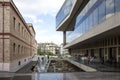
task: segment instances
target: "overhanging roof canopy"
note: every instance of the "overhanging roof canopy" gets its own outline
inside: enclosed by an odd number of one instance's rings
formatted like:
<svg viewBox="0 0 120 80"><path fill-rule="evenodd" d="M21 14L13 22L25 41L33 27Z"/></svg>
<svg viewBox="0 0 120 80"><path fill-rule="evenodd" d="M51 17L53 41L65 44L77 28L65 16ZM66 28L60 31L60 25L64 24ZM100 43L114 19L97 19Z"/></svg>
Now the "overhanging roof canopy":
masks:
<svg viewBox="0 0 120 80"><path fill-rule="evenodd" d="M58 31L69 31L69 30L70 27L74 27L75 25L77 15L79 14L88 2L90 0L73 0L74 2L74 3L68 15L66 16L65 17L57 26L56 29ZM59 13L61 13L62 9L61 8L58 14L56 18L56 19L60 20L59 19L58 15L62 15L60 14ZM62 7L65 5L64 3ZM64 16L60 16L62 17ZM63 9L64 9L64 8L63 7ZM63 12L64 12L64 11L63 10Z"/></svg>

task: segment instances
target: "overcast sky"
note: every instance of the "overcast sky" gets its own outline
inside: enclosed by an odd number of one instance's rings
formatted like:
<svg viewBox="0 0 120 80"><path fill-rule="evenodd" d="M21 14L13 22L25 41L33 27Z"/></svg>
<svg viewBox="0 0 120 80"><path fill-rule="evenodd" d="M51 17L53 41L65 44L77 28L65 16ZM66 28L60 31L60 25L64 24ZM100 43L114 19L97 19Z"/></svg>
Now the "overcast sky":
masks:
<svg viewBox="0 0 120 80"><path fill-rule="evenodd" d="M60 32L56 31L55 18L57 13L61 7L63 3L66 0L13 0L17 7L27 23L32 23L36 32L36 39L38 43L43 42L53 42L59 45L61 44L63 39L62 38L62 32Z"/></svg>

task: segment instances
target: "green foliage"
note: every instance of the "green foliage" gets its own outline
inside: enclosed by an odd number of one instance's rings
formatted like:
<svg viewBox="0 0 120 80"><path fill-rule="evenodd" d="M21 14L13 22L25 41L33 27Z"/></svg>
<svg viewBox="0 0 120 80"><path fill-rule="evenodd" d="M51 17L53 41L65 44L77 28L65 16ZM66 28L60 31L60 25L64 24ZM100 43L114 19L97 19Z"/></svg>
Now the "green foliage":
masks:
<svg viewBox="0 0 120 80"><path fill-rule="evenodd" d="M54 56L56 55L50 52L41 52L39 49L37 52L38 55L46 55L50 56Z"/></svg>

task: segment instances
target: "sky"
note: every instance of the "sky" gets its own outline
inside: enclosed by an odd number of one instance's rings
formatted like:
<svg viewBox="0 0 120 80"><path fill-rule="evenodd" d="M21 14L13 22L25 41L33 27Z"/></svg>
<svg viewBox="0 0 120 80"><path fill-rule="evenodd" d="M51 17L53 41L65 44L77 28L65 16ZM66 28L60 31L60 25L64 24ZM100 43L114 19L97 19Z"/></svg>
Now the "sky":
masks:
<svg viewBox="0 0 120 80"><path fill-rule="evenodd" d="M43 43L46 42L51 42L55 43L59 45L62 43L63 39L62 32L56 31L56 23L55 21L56 15L60 9L65 0L13 0L15 4L19 10L26 22L27 23L32 23L36 33L36 39L38 43L43 42Z"/></svg>

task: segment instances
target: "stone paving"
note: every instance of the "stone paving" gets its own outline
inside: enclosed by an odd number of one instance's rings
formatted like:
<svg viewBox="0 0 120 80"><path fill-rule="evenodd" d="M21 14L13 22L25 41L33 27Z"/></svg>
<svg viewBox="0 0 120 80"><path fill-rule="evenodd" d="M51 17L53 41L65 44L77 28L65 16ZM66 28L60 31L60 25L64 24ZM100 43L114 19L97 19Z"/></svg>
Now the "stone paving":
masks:
<svg viewBox="0 0 120 80"><path fill-rule="evenodd" d="M34 64L32 63L36 64L36 62L34 62L27 64L27 65L15 73L1 72L0 73L0 80L120 80L120 72L78 72L74 73L76 72L72 73L37 73L29 71L30 70L32 65Z"/></svg>
<svg viewBox="0 0 120 80"><path fill-rule="evenodd" d="M0 77L0 80L120 80L120 73L118 72L75 72L77 73L73 72L75 73L42 73L28 74L29 75L25 74L15 74L15 76L13 77L4 77L6 78Z"/></svg>
<svg viewBox="0 0 120 80"><path fill-rule="evenodd" d="M112 72L114 73L110 72L112 73L108 72L80 72L76 73L45 73L37 75L39 76L38 80L120 80L120 73L116 73Z"/></svg>

